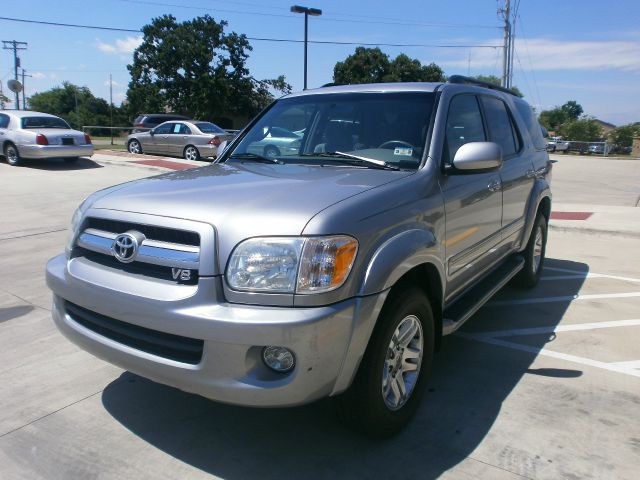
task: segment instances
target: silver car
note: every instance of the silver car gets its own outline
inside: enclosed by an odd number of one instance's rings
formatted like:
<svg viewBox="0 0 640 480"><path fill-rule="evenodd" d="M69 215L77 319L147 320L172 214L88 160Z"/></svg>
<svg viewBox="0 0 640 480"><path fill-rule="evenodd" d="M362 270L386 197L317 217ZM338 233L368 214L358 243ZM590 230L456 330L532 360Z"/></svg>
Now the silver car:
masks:
<svg viewBox="0 0 640 480"><path fill-rule="evenodd" d="M79 157L88 157L93 155L94 149L89 135L71 128L65 120L56 116L40 112L15 110L17 111L0 111L0 138L2 153L10 165L16 166L22 164L25 159L62 158L69 162L77 161Z"/></svg>
<svg viewBox="0 0 640 480"><path fill-rule="evenodd" d="M146 132L133 133L128 137L127 148L130 153L139 154L143 153L180 156L188 160L198 160L202 157L217 158L219 146L234 137L223 129L210 122L191 120L193 121L167 121Z"/></svg>

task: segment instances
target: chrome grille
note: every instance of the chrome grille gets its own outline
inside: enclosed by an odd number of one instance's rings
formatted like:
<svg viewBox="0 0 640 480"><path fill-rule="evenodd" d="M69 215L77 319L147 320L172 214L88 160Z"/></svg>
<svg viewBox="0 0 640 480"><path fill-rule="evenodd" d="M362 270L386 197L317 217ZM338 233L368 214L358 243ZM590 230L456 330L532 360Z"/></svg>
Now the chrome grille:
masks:
<svg viewBox="0 0 640 480"><path fill-rule="evenodd" d="M133 274L138 274L185 284L196 284L198 279L200 255L199 236L196 232L189 232L166 228L98 218L87 218L84 223L84 228L78 237L73 252L74 257L84 257L93 262ZM116 237L121 234L134 231L136 235L142 234L136 255L133 261L129 263L123 263L114 256L113 247ZM187 241L191 243L180 243L166 239Z"/></svg>

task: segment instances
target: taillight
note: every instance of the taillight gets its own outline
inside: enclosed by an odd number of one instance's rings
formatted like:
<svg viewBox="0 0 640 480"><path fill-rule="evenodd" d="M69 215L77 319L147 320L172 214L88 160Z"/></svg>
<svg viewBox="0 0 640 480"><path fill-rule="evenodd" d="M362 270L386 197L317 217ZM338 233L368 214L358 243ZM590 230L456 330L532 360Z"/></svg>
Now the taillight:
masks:
<svg viewBox="0 0 640 480"><path fill-rule="evenodd" d="M36 139L36 143L39 145L49 145L48 139L47 139L45 135L41 134L37 134Z"/></svg>
<svg viewBox="0 0 640 480"><path fill-rule="evenodd" d="M88 144L92 144L92 142L91 137L87 134L85 133L84 135L85 139L85 143Z"/></svg>
<svg viewBox="0 0 640 480"><path fill-rule="evenodd" d="M219 146L222 142L219 137L213 137L208 143L215 146Z"/></svg>
<svg viewBox="0 0 640 480"><path fill-rule="evenodd" d="M144 128L144 124L142 123L138 123L134 125L134 127L143 128Z"/></svg>

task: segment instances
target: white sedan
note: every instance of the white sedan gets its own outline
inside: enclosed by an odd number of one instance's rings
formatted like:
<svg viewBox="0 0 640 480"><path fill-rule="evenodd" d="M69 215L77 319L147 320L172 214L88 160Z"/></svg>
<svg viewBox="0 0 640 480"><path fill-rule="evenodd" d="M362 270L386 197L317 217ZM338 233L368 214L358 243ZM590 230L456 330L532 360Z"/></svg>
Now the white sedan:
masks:
<svg viewBox="0 0 640 480"><path fill-rule="evenodd" d="M10 165L16 166L24 163L26 159L62 158L69 162L77 161L79 157L93 156L94 150L89 135L71 128L64 119L52 115L33 111L5 110L0 113L0 139L1 151Z"/></svg>

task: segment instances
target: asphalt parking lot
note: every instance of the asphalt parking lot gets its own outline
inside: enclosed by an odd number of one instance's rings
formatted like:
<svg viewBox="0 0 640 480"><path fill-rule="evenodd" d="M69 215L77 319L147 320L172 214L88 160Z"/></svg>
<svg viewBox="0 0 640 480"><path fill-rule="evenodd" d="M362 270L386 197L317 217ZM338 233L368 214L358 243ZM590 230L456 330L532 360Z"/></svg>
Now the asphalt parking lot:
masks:
<svg viewBox="0 0 640 480"><path fill-rule="evenodd" d="M159 173L169 164L140 164L121 158L98 155L74 165L40 162L26 168L13 168L0 161L0 248L0 432L0 479L64 479L283 478L636 479L640 468L640 212L640 160L606 160L559 156L554 171L554 212L583 213L584 221L560 215L551 222L544 275L537 289L525 292L508 287L477 313L457 334L446 339L436 361L428 392L414 422L396 438L378 443L348 431L336 421L330 400L294 409L260 410L225 406L144 379L105 363L78 349L59 334L50 318L50 294L44 283L44 263L64 248L67 224L75 207L90 192L110 185ZM189 166L188 162L172 159L173 163Z"/></svg>

